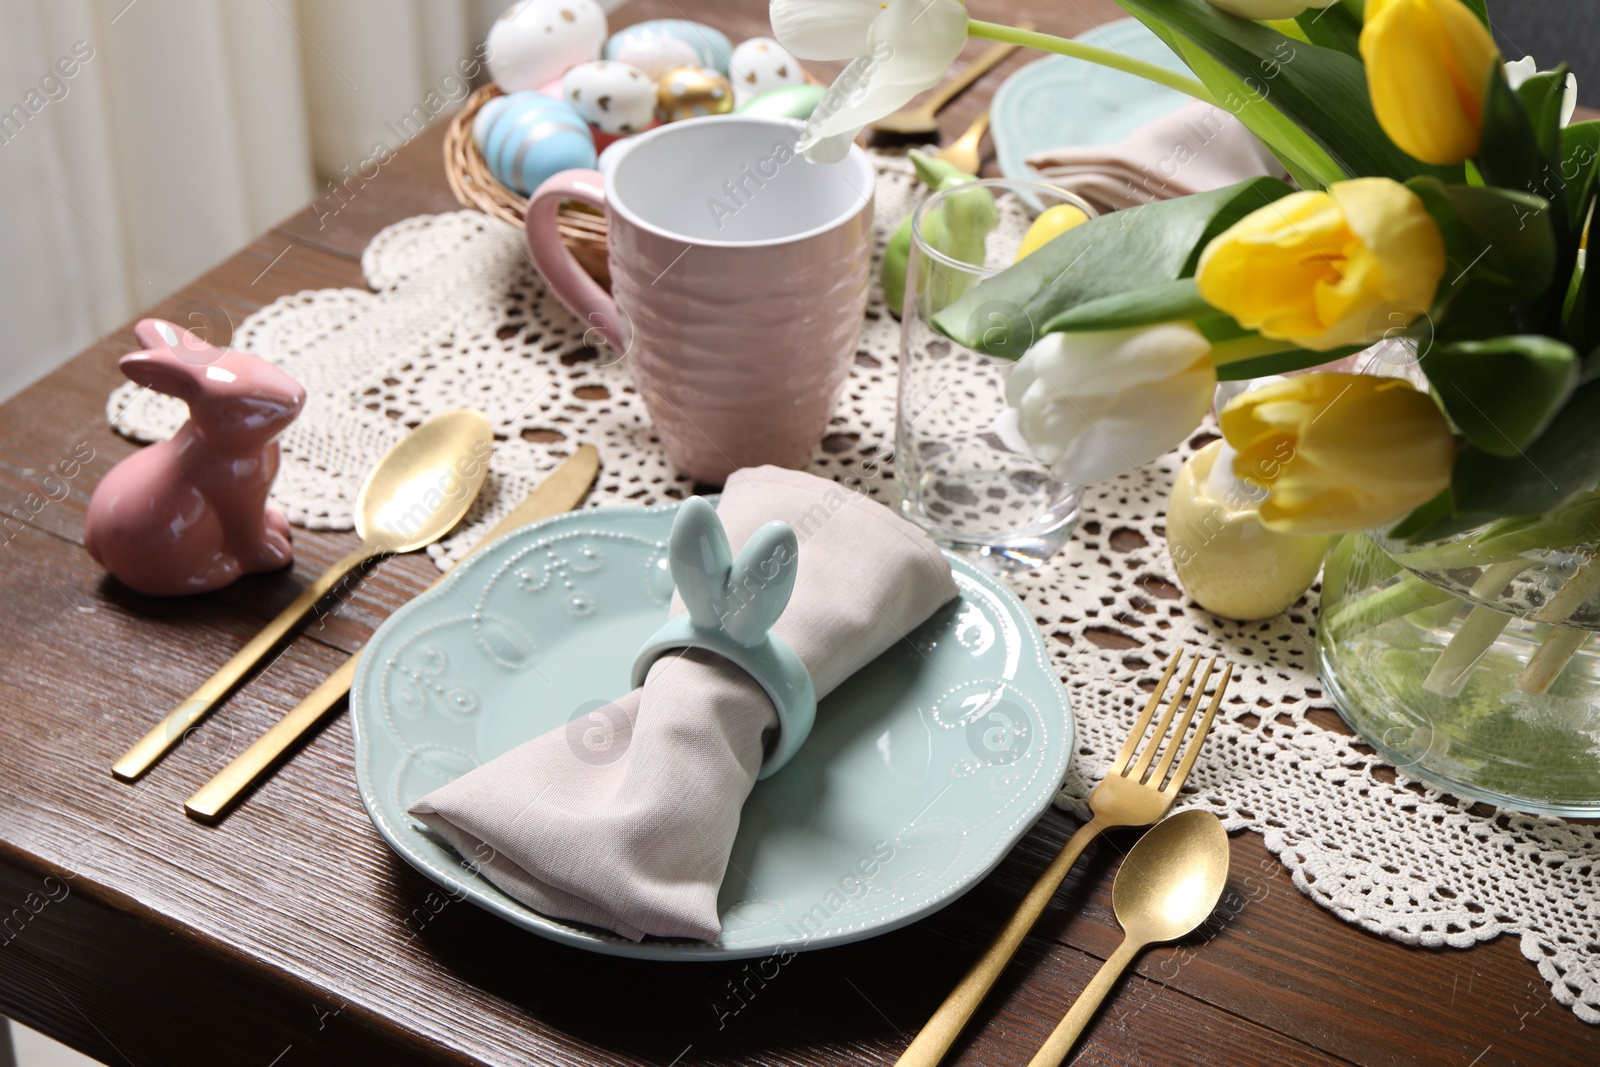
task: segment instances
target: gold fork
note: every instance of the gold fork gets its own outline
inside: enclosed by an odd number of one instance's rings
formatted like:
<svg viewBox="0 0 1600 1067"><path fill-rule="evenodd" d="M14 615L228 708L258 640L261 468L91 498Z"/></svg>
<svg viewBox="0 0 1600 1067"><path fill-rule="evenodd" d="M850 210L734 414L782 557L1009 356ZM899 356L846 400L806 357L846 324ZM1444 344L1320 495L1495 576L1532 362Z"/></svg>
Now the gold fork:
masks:
<svg viewBox="0 0 1600 1067"><path fill-rule="evenodd" d="M1228 663L1210 702L1191 739L1184 739L1218 660L1212 656L1168 743L1164 742L1201 658L1191 661L1180 686L1156 724L1148 744L1140 745L1181 658L1181 652L1174 654L1107 775L1088 798L1094 816L1074 833L1035 883L1001 932L918 1034L897 1063L897 1067L935 1067L949 1049L1042 913L1086 846L1108 828L1149 826L1161 819L1172 806L1200 752L1231 679L1232 665Z"/></svg>

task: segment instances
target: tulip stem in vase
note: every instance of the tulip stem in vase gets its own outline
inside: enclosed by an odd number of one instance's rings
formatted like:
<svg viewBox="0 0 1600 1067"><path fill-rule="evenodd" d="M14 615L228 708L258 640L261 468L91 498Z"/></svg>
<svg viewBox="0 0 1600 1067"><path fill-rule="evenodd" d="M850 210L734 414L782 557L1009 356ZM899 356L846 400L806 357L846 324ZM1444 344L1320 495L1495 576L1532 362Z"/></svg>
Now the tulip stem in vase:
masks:
<svg viewBox="0 0 1600 1067"><path fill-rule="evenodd" d="M1544 695L1584 643L1592 636L1590 631L1571 627L1556 627L1541 643L1519 676L1516 685L1519 690L1532 695Z"/></svg>
<svg viewBox="0 0 1600 1067"><path fill-rule="evenodd" d="M1396 583L1370 595L1344 605L1325 623L1335 640L1345 640L1363 631L1423 609L1454 601L1454 596L1417 576L1406 574Z"/></svg>
<svg viewBox="0 0 1600 1067"><path fill-rule="evenodd" d="M1591 631L1558 625L1542 642L1518 678L1516 687L1525 692L1539 696L1546 693L1590 635ZM1591 557L1532 618L1537 622L1559 624L1564 622L1600 588L1600 560Z"/></svg>
<svg viewBox="0 0 1600 1067"><path fill-rule="evenodd" d="M1441 653L1423 684L1424 690L1446 697L1459 696L1476 665L1509 623L1511 616L1480 603L1475 606ZM1475 598L1488 599L1499 595L1516 576L1532 565L1531 560L1517 559L1488 566L1472 587L1471 594Z"/></svg>
<svg viewBox="0 0 1600 1067"><path fill-rule="evenodd" d="M968 36L1014 44L1049 53L1070 56L1137 76L1186 94L1204 102L1217 105L1216 99L1199 81L1157 65L1110 50L1047 34L978 20L968 20Z"/></svg>

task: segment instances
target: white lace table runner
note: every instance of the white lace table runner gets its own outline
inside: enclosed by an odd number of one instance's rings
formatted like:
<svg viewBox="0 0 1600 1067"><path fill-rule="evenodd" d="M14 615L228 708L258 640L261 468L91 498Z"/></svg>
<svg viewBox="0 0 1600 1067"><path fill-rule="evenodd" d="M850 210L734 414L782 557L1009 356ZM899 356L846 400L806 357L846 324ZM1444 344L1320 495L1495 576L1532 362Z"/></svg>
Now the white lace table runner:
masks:
<svg viewBox="0 0 1600 1067"><path fill-rule="evenodd" d="M1477 816L1404 778L1385 782L1381 761L1306 717L1323 702L1313 655L1314 598L1271 623L1224 624L1190 605L1177 589L1162 537L1165 496L1187 447L1148 468L1091 489L1077 537L1051 565L1012 582L1042 627L1074 702L1080 746L1057 803L1074 812L1122 743L1144 698L1137 683L1153 680L1177 647L1215 649L1246 668L1192 775L1186 804L1211 809L1231 828L1258 831L1304 893L1348 922L1406 943L1464 948L1502 934L1515 935L1559 1002L1600 1025L1600 830L1511 814ZM649 505L685 496L691 483L669 467L623 365L612 365L583 344L581 327L545 292L526 258L521 233L474 212L410 218L377 234L362 259L371 290L304 291L262 308L239 326L233 344L278 362L308 388L308 407L283 438L283 467L273 497L295 523L317 529L348 529L359 480L379 455L418 422L461 405L485 411L499 436L486 488L463 530L430 552L442 567L460 556L579 442L597 444L604 462L591 503ZM810 468L886 501L890 499L898 327L875 292L846 396ZM182 404L129 386L114 392L107 407L117 431L144 442L168 437L186 417ZM879 242L914 203L919 190L903 160L879 158Z"/></svg>

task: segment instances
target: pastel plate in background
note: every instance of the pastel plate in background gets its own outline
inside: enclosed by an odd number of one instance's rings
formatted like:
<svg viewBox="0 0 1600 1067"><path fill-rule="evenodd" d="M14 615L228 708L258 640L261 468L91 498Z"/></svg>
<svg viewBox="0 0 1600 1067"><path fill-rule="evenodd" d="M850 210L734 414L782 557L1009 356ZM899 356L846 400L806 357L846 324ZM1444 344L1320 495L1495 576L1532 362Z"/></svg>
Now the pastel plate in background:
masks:
<svg viewBox="0 0 1600 1067"><path fill-rule="evenodd" d="M1000 86L991 103L991 125L998 166L1004 177L1039 181L1040 175L1024 161L1035 152L1071 145L1103 145L1119 141L1146 123L1192 101L1188 95L1138 77L1072 57L1051 55L1019 68ZM1147 61L1186 75L1189 69L1156 35L1136 19L1126 18L1107 23L1078 36L1076 40Z"/></svg>
<svg viewBox="0 0 1600 1067"><path fill-rule="evenodd" d="M820 703L815 730L793 762L756 788L746 804L719 905L724 931L715 943L651 940L639 943L539 914L504 894L405 812L416 798L533 737L568 723L576 746L593 723L587 715L627 690L633 654L665 619L673 588L665 552L676 505L653 508L600 508L553 517L507 536L457 567L443 584L405 605L377 630L361 658L351 694L357 781L362 801L381 834L402 857L431 879L520 927L568 944L605 953L656 959L729 959L850 942L897 928L950 902L990 871L1051 802L1071 756L1074 730L1070 710L1031 616L999 581L951 555L960 597Z"/></svg>

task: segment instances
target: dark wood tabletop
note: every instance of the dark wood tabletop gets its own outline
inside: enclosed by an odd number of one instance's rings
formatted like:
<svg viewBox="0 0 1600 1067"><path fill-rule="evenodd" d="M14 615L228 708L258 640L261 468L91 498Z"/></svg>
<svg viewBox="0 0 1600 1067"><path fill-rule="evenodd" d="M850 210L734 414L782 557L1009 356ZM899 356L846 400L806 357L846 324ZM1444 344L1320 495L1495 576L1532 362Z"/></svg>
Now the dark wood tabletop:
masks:
<svg viewBox="0 0 1600 1067"><path fill-rule="evenodd" d="M316 622L142 782L128 786L109 775L109 763L353 543L354 534L297 531L293 572L249 578L213 596L163 601L136 596L104 577L82 548L83 516L94 485L135 446L108 432L104 410L119 355L138 346L124 327L0 408L0 568L5 580L0 642L0 1011L110 1064L292 1066L311 1063L692 1064L891 1063L991 936L1074 824L1052 809L996 872L951 906L907 928L856 945L797 955L771 975L742 964L648 963L594 955L546 941L449 897L391 853L366 817L354 790L350 728L341 714L219 826L199 825L180 811L185 796L364 642L380 620L436 577L431 563L415 556L383 562L335 612ZM1256 835L1233 837L1229 905L1196 937L1146 953L1088 1034L1075 1062L1090 1064L1592 1065L1600 1063L1600 1033L1560 1005L1508 937L1465 951L1410 948L1348 926L1304 897ZM259 306L302 289L364 285L358 257L378 229L412 215L453 210L435 125L350 198L303 210L147 313L212 326L215 341ZM1112 837L1080 863L951 1058L966 1064L1025 1064L1120 937L1110 906L1110 876L1129 839ZM1009 5L1010 16L1068 36L1121 13L1110 0L1026 0ZM695 3L691 14L740 38L766 32L766 5L752 0ZM965 126L1007 74L1031 57L1016 55L946 111L945 135ZM682 13L672 0L633 0L616 22Z"/></svg>

